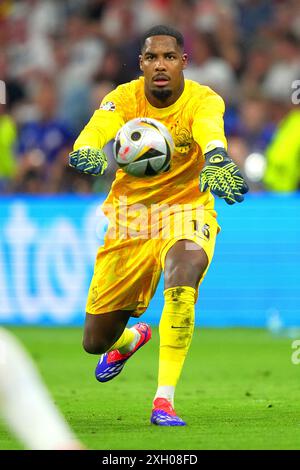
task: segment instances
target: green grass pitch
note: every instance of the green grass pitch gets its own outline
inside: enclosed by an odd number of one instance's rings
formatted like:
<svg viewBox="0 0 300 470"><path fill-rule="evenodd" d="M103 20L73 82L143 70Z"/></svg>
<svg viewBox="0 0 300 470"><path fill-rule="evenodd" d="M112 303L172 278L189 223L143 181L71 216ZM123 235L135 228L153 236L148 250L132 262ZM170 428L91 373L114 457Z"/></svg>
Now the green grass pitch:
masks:
<svg viewBox="0 0 300 470"><path fill-rule="evenodd" d="M120 376L106 384L100 384L94 378L94 368L98 357L85 354L81 347L81 329L61 328L11 328L31 353L55 401L78 436L89 449L178 449L182 450L219 449L299 449L300 415L299 387L300 379L300 365L293 365L291 361L292 350L290 337L273 337L266 330L250 329L196 329L193 341L176 394L176 408L178 413L189 425L183 428L161 428L150 425L149 420L152 400L156 387L158 352L158 331L154 328L153 339L128 362ZM22 448L0 422L0 449L18 449Z"/></svg>

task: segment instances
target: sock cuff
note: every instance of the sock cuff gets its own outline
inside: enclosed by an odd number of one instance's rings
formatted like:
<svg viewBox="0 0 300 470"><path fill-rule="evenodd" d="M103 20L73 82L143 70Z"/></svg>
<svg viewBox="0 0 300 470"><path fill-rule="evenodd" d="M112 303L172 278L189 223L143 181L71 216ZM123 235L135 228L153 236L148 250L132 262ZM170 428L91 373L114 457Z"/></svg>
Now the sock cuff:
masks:
<svg viewBox="0 0 300 470"><path fill-rule="evenodd" d="M189 286L175 286L177 287L172 287L164 290L164 296L166 301L168 300L179 301L177 300L193 301L193 303L195 303L196 297L196 289L193 288Z"/></svg>

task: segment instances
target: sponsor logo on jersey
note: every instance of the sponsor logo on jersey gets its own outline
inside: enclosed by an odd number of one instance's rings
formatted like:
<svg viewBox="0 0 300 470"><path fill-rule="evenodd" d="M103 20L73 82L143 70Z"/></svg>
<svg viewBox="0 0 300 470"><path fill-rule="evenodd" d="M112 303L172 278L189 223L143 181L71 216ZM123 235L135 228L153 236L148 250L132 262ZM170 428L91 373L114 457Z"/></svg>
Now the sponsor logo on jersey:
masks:
<svg viewBox="0 0 300 470"><path fill-rule="evenodd" d="M116 107L115 103L111 101L107 101L109 102L106 102L102 104L101 104L99 109L107 111L115 111Z"/></svg>
<svg viewBox="0 0 300 470"><path fill-rule="evenodd" d="M172 132L173 130L173 135L175 146L176 151L181 154L187 154L191 148L193 141L192 135L190 131L188 129L180 127L179 121L177 121L173 127Z"/></svg>

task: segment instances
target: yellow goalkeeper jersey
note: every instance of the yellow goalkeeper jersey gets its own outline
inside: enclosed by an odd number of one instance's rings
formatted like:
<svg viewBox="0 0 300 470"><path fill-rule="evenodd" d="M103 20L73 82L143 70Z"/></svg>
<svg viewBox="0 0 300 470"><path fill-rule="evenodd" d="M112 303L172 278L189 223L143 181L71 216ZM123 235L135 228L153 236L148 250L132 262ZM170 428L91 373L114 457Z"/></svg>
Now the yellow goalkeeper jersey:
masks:
<svg viewBox="0 0 300 470"><path fill-rule="evenodd" d="M209 190L202 194L199 189L199 175L204 163L203 153L209 143L213 141L220 141L227 147L223 124L224 104L223 99L208 87L199 84L191 80L185 80L184 91L175 103L170 106L162 108L156 108L149 103L144 93L144 76L140 78L119 86L104 98L99 108L94 114L77 139L74 145L74 150L87 146L95 148L101 148L112 139L125 122L137 117L147 117L157 119L166 126L174 139L175 151L172 156L170 170L162 174L143 178L139 178L129 175L121 169L118 170L110 192L103 206L103 210L109 218L109 209L112 205L118 214L121 204L125 204L129 207L139 203L148 208L154 204L166 204L170 206L178 204L190 204L200 206L213 211L214 199Z"/></svg>

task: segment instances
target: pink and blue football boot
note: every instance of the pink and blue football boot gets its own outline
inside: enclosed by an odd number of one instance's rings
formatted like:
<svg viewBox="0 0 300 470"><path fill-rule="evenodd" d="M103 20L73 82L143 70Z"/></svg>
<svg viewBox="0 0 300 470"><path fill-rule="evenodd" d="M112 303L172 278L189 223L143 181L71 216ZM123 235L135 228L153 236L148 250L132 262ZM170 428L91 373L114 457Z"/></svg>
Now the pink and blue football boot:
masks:
<svg viewBox="0 0 300 470"><path fill-rule="evenodd" d="M177 416L175 411L171 404L167 399L163 398L157 398L154 400L151 418L151 423L156 425L163 426L185 426L186 424L181 418Z"/></svg>
<svg viewBox="0 0 300 470"><path fill-rule="evenodd" d="M96 379L101 382L106 382L111 380L117 376L121 372L127 361L133 354L150 340L151 336L151 330L150 326L144 323L138 323L132 327L140 333L140 338L138 342L132 351L125 354L121 354L117 349L107 353L102 354L96 368L95 373Z"/></svg>

